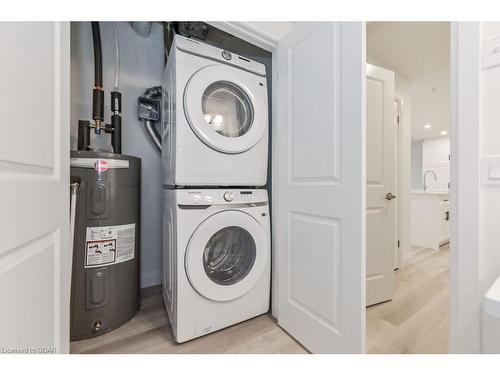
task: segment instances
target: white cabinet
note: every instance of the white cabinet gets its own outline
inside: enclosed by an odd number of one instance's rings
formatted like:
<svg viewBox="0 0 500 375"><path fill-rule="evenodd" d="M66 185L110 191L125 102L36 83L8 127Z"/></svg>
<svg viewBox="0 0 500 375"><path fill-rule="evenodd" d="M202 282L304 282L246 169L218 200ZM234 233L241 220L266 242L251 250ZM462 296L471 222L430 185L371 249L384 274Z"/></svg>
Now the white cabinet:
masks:
<svg viewBox="0 0 500 375"><path fill-rule="evenodd" d="M437 250L443 244L449 241L449 208L448 193L436 192L413 191L411 203L411 245Z"/></svg>
<svg viewBox="0 0 500 375"><path fill-rule="evenodd" d="M422 144L422 185L424 182L424 178L426 178L427 191L449 191L450 171L450 141L448 137L444 138L426 139ZM425 172L430 170L436 174L436 180L431 173L427 173L426 177L424 176Z"/></svg>

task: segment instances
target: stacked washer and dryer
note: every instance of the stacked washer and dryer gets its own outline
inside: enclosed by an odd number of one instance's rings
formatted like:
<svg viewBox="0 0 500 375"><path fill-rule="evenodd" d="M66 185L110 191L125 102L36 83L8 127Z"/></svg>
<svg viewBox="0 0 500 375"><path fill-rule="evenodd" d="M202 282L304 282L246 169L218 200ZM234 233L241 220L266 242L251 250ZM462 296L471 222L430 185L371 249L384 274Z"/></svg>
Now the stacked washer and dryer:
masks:
<svg viewBox="0 0 500 375"><path fill-rule="evenodd" d="M269 307L270 289L270 222L267 191L263 188L267 180L268 140L268 107L266 73L264 65L235 54L176 34L172 45L163 78L162 156L164 173L164 272L163 295L174 337L177 342L183 342L215 331L267 312Z"/></svg>

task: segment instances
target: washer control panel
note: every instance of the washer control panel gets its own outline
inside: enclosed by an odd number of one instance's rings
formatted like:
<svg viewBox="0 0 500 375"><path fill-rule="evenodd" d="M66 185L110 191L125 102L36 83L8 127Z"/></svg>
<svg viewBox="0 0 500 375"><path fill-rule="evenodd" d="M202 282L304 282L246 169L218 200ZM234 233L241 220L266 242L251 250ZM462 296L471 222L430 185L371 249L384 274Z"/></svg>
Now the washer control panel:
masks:
<svg viewBox="0 0 500 375"><path fill-rule="evenodd" d="M267 191L264 189L181 189L176 191L178 205L211 205L248 204L267 203L268 201Z"/></svg>

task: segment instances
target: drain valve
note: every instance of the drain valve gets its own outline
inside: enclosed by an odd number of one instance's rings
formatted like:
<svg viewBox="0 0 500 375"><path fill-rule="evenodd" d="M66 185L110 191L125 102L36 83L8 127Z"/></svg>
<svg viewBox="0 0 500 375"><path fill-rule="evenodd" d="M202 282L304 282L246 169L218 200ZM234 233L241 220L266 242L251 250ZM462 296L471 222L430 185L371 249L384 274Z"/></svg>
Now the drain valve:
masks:
<svg viewBox="0 0 500 375"><path fill-rule="evenodd" d="M95 332L99 332L102 328L102 324L103 325L101 321L96 321L94 324L94 330Z"/></svg>

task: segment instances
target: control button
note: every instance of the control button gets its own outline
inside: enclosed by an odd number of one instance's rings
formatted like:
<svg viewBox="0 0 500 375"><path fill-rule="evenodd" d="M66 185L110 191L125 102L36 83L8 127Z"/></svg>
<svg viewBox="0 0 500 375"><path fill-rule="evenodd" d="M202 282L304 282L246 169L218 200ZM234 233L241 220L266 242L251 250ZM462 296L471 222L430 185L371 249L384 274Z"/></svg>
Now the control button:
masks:
<svg viewBox="0 0 500 375"><path fill-rule="evenodd" d="M230 202L234 199L233 193L229 192L225 192L223 196L223 197L225 201Z"/></svg>
<svg viewBox="0 0 500 375"><path fill-rule="evenodd" d="M222 50L222 55L224 59L229 60L233 59L232 58L232 54L229 51L225 50L223 52Z"/></svg>

